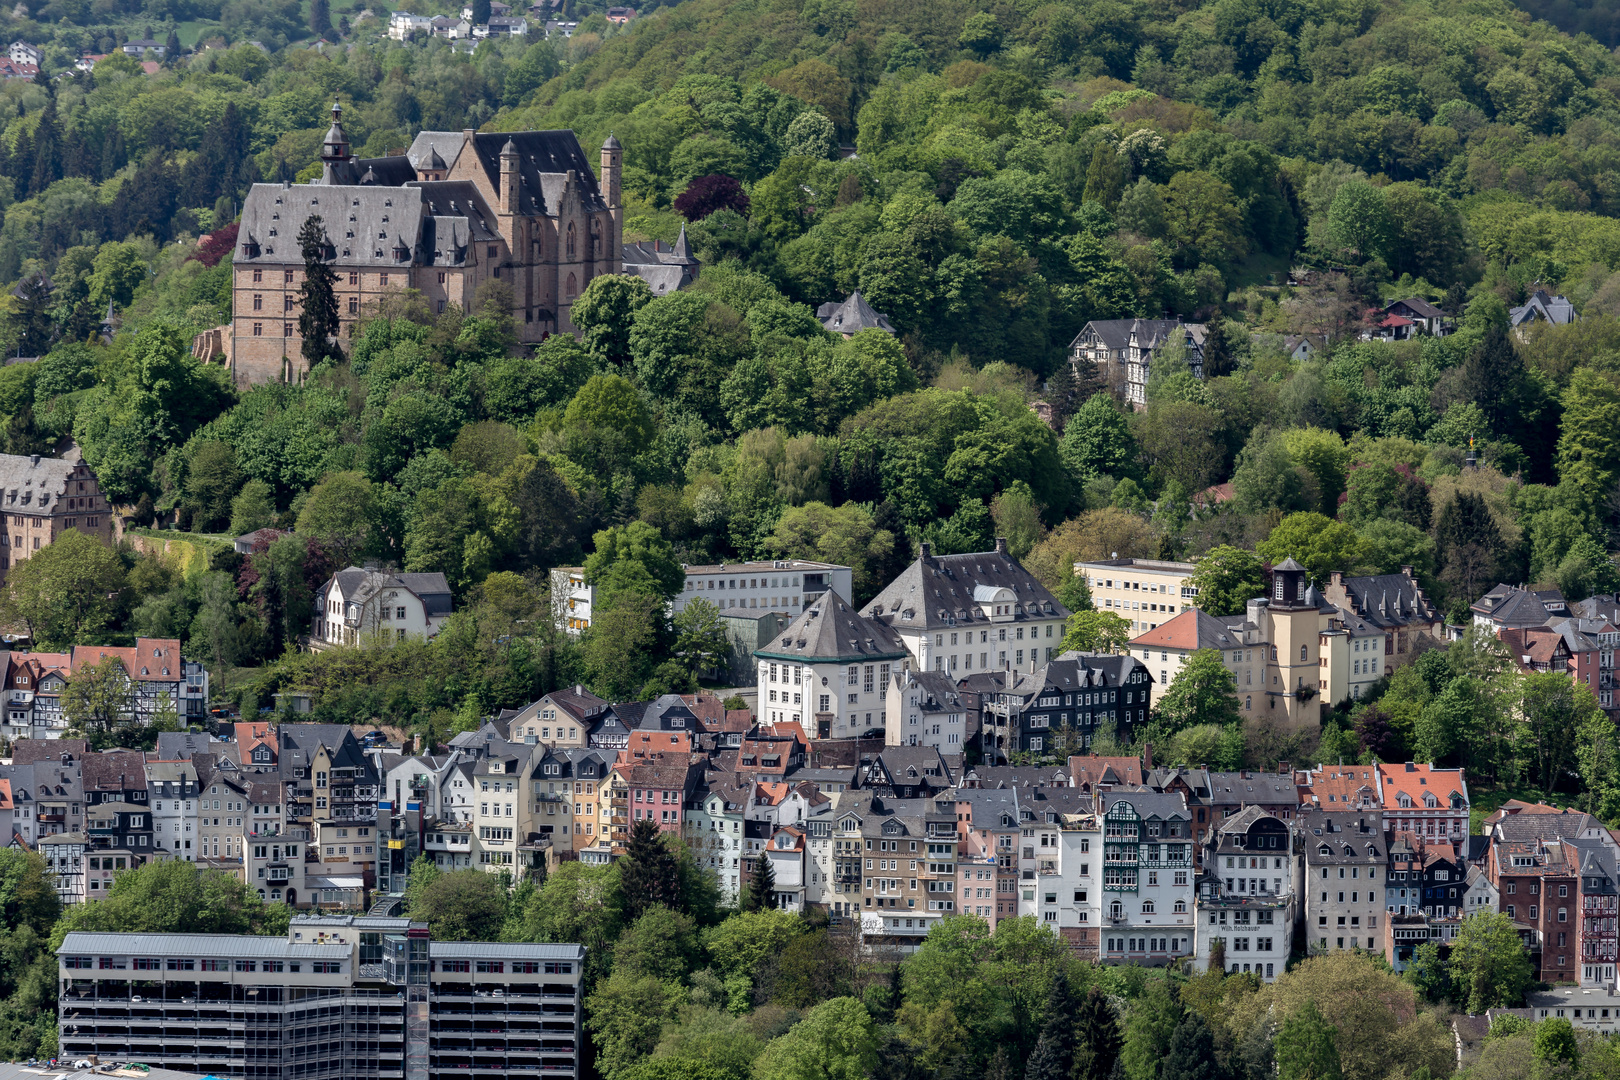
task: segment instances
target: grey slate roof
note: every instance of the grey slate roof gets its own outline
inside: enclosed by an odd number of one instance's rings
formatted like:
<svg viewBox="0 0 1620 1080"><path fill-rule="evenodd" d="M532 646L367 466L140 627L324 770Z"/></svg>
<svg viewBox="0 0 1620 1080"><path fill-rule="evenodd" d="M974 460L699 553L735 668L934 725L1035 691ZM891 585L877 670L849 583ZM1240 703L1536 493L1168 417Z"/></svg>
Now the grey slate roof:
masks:
<svg viewBox="0 0 1620 1080"><path fill-rule="evenodd" d="M1419 297L1409 297L1394 302L1386 306L1386 311L1398 304L1403 305L1421 317L1428 319L1443 318L1447 317L1445 313L1427 301Z"/></svg>
<svg viewBox="0 0 1620 1080"><path fill-rule="evenodd" d="M1543 601L1530 591L1499 584L1471 607L1474 612L1485 615L1500 629L1541 627L1549 622L1549 613Z"/></svg>
<svg viewBox="0 0 1620 1080"><path fill-rule="evenodd" d="M834 591L829 589L789 624L785 631L755 653L755 657L812 663L878 660L901 660L909 655L903 642L895 632L882 622L862 616Z"/></svg>
<svg viewBox="0 0 1620 1080"><path fill-rule="evenodd" d="M1307 863L1314 866L1363 864L1371 860L1381 861L1388 857L1385 848L1380 814L1376 812L1340 813L1307 810L1301 812L1297 820L1301 830L1302 848Z"/></svg>
<svg viewBox="0 0 1620 1080"><path fill-rule="evenodd" d="M407 159L418 169L452 168L464 147L464 134L459 131L420 131L406 152ZM436 155L439 163L433 163Z"/></svg>
<svg viewBox="0 0 1620 1080"><path fill-rule="evenodd" d="M863 609L863 614L897 629L922 630L950 627L990 625L993 617L984 613L974 595L981 586L992 586L1013 591L1012 620L1015 625L1037 618L1044 620L1069 617L1070 612L1007 552L1000 551L935 556L926 552L913 562Z"/></svg>
<svg viewBox="0 0 1620 1080"><path fill-rule="evenodd" d="M68 478L79 463L41 456L36 460L32 456L0 454L0 507L14 513L30 507L33 512L48 512L53 500L66 493Z"/></svg>
<svg viewBox="0 0 1620 1080"><path fill-rule="evenodd" d="M1153 338L1161 339L1177 327L1187 325L1173 319L1116 319L1112 320L1092 320L1085 325L1071 344L1071 349L1092 331L1104 347L1113 350L1127 349L1133 326L1137 329L1139 341L1144 342Z"/></svg>
<svg viewBox="0 0 1620 1080"><path fill-rule="evenodd" d="M471 183L446 181L417 183L413 180L401 186L351 186L254 184L244 204L236 261L277 265L303 262L296 236L308 217L321 216L327 241L326 258L335 265L404 270L414 265L464 266L471 244L494 238L493 215Z"/></svg>
<svg viewBox="0 0 1620 1080"><path fill-rule="evenodd" d="M919 708L927 712L962 711L968 708L961 692L948 674L941 671L920 671L908 670L897 674L894 678L904 680L901 687L908 690L914 685L919 691Z"/></svg>
<svg viewBox="0 0 1620 1080"><path fill-rule="evenodd" d="M1258 805L1250 805L1237 812L1217 822L1214 832L1224 837L1247 833L1253 825L1262 820L1277 820Z"/></svg>
<svg viewBox="0 0 1620 1080"><path fill-rule="evenodd" d="M888 317L874 310L857 290L853 292L841 303L829 302L822 304L815 313L828 331L843 334L853 334L868 329L878 329L893 335L896 331Z"/></svg>
<svg viewBox="0 0 1620 1080"><path fill-rule="evenodd" d="M1542 319L1556 326L1575 322L1578 318L1571 302L1563 296L1551 296L1543 289L1538 289L1527 299L1526 304L1509 309L1509 325L1515 327Z"/></svg>
<svg viewBox="0 0 1620 1080"><path fill-rule="evenodd" d="M428 617L448 615L452 606L450 588L443 573L388 573L351 566L334 574L333 581L344 601L363 604L386 588L403 588L411 592L421 600Z"/></svg>
<svg viewBox="0 0 1620 1080"><path fill-rule="evenodd" d="M693 256L683 223L674 245L667 249L658 241L631 242L621 245L621 260L624 273L640 276L648 285L655 296L662 296L690 285L695 280L699 261ZM610 141L616 148L618 142L610 137Z"/></svg>
<svg viewBox="0 0 1620 1080"><path fill-rule="evenodd" d="M1613 594L1596 594L1591 597L1570 605L1571 613L1584 619L1605 619L1613 626L1620 627L1620 598Z"/></svg>
<svg viewBox="0 0 1620 1080"><path fill-rule="evenodd" d="M1143 789L1117 789L1096 793L1097 814L1105 814L1108 808L1122 802L1130 804L1142 819L1191 819L1184 797L1179 793L1164 793Z"/></svg>
<svg viewBox="0 0 1620 1080"><path fill-rule="evenodd" d="M1298 789L1290 773L1238 772L1219 772L1211 770L1207 774L1211 787L1209 802L1213 805L1221 805L1298 803Z"/></svg>
<svg viewBox="0 0 1620 1080"><path fill-rule="evenodd" d="M624 271L642 277L655 297L667 295L691 284L694 279L689 267L679 265L666 265L632 261L631 248L640 245L626 245L622 252Z"/></svg>
<svg viewBox="0 0 1620 1080"><path fill-rule="evenodd" d="M505 145L511 141L518 155L519 190L518 209L519 214L556 216L561 203L567 173L572 169L581 204L586 211L606 210L606 204L599 191L595 174L574 133L568 130L473 133L467 148L483 168L493 190L500 191L500 154ZM414 160L429 148L439 149L442 141L453 138L459 145L464 138L461 133L421 132L407 154Z"/></svg>
<svg viewBox="0 0 1620 1080"><path fill-rule="evenodd" d="M185 732L159 732L156 747L157 760L166 761L188 760L196 754L214 752L219 748L210 735Z"/></svg>
<svg viewBox="0 0 1620 1080"><path fill-rule="evenodd" d="M936 746L886 746L874 760L866 776L866 786L923 786L935 788L949 788L955 780L950 763Z"/></svg>
<svg viewBox="0 0 1620 1080"><path fill-rule="evenodd" d="M988 788L961 788L952 793L956 802L968 804L970 814L969 827L976 829L999 831L1020 828L1020 807L1019 788Z"/></svg>
<svg viewBox="0 0 1620 1080"><path fill-rule="evenodd" d="M1383 628L1406 626L1416 623L1428 624L1440 617L1426 598L1420 595L1420 588L1415 579L1400 573L1360 577L1344 577L1342 581L1356 613L1374 625Z"/></svg>
<svg viewBox="0 0 1620 1080"><path fill-rule="evenodd" d="M1068 789L1071 780L1066 769L1054 766L993 766L981 764L972 768L963 779L968 782L976 781L983 788L1019 788L1028 791L1051 788Z"/></svg>
<svg viewBox="0 0 1620 1080"><path fill-rule="evenodd" d="M1574 839L1590 828L1603 828L1596 818L1582 812L1568 811L1559 814L1539 813L1520 813L1504 817L1493 826L1493 841L1510 843L1545 840Z"/></svg>

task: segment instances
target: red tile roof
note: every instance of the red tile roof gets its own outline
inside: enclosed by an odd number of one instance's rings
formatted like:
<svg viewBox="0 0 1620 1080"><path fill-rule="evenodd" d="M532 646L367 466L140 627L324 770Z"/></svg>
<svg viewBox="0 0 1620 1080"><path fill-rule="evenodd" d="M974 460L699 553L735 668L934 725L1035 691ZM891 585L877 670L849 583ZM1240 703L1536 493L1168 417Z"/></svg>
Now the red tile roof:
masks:
<svg viewBox="0 0 1620 1080"><path fill-rule="evenodd" d="M1068 768L1074 786L1094 786L1101 783L1129 786L1141 786L1144 782L1143 760L1135 757L1104 757L1093 755L1068 757Z"/></svg>

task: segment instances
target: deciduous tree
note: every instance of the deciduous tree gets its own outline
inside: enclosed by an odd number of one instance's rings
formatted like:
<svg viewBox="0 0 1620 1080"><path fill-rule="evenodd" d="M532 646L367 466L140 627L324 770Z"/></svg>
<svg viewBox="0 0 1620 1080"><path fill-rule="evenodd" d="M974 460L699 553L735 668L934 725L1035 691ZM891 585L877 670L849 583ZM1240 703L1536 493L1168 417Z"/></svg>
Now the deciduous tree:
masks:
<svg viewBox="0 0 1620 1080"><path fill-rule="evenodd" d="M1221 652L1213 649L1198 649L1172 671L1169 686L1160 688L1158 701L1154 709L1153 722L1166 735L1172 735L1199 724L1217 724L1225 727L1241 724L1235 675L1223 665Z"/></svg>
<svg viewBox="0 0 1620 1080"><path fill-rule="evenodd" d="M1126 620L1110 611L1082 610L1073 613L1068 621L1060 648L1064 651L1076 650L1089 653L1117 653L1125 650L1132 636L1130 625Z"/></svg>
<svg viewBox="0 0 1620 1080"><path fill-rule="evenodd" d="M1477 911L1465 917L1451 946L1450 965L1459 993L1465 995L1464 1005L1470 1014L1478 1014L1495 1007L1517 1007L1534 976L1530 963L1512 921L1505 913L1493 911Z"/></svg>
<svg viewBox="0 0 1620 1080"><path fill-rule="evenodd" d="M1264 565L1259 557L1246 549L1221 544L1207 552L1198 562L1188 584L1197 590L1196 606L1214 616L1229 616L1243 613L1249 600L1266 595L1266 577Z"/></svg>
<svg viewBox="0 0 1620 1080"><path fill-rule="evenodd" d="M27 559L14 558L0 600L0 619L10 626L25 628L37 646L69 647L74 644L86 644L109 625L114 616L118 596L125 584L125 573L117 554L93 537L70 528L58 535L50 545L30 553Z"/></svg>
<svg viewBox="0 0 1620 1080"><path fill-rule="evenodd" d="M435 939L453 941L490 941L499 939L507 914L507 901L500 877L478 869L467 869L440 874L415 897L411 917L427 921Z"/></svg>
<svg viewBox="0 0 1620 1080"><path fill-rule="evenodd" d="M1307 1001L1301 1008L1285 1020L1276 1038L1276 1061L1280 1080L1343 1080L1336 1041L1337 1030L1325 1021L1313 1002Z"/></svg>

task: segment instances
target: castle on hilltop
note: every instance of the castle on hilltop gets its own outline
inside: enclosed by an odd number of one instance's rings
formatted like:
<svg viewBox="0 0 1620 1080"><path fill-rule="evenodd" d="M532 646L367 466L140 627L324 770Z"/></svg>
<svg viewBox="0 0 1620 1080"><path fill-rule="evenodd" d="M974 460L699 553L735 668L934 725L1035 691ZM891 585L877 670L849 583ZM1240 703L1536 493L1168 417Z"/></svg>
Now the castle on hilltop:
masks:
<svg viewBox="0 0 1620 1080"><path fill-rule="evenodd" d="M420 292L434 313L454 304L470 310L479 286L493 278L510 284L519 341L536 344L549 334L572 331L571 306L593 277L626 271L622 249L621 144L611 135L600 149L600 178L593 171L573 131L564 130L499 133L422 131L401 155L365 159L354 156L341 122L341 107L335 103L321 153L322 177L311 184L255 184L244 205L235 252L232 323L198 337L198 359L225 361L238 385L299 380L307 373L298 324L304 261L296 238L307 219L319 215L325 229L326 261L334 268L342 341L364 311L387 293L410 289Z"/></svg>

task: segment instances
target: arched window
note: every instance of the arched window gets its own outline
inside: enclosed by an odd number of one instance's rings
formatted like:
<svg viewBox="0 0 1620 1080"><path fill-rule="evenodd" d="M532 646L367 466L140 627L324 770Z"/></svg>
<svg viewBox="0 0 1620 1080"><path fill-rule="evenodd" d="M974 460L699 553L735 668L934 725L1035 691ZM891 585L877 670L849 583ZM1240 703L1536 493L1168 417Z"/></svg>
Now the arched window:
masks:
<svg viewBox="0 0 1620 1080"><path fill-rule="evenodd" d="M1303 643L1300 647L1300 659L1303 663L1307 658L1307 647Z"/></svg>
<svg viewBox="0 0 1620 1080"><path fill-rule="evenodd" d="M1123 907L1121 902L1116 900L1111 904L1110 913L1111 918L1118 919L1123 917Z"/></svg>
<svg viewBox="0 0 1620 1080"><path fill-rule="evenodd" d="M571 260L575 255L576 250L575 229L574 224L571 221L568 226L566 237L566 254Z"/></svg>
<svg viewBox="0 0 1620 1080"><path fill-rule="evenodd" d="M1178 899L1174 905L1174 913L1182 914L1187 911L1186 901Z"/></svg>
<svg viewBox="0 0 1620 1080"><path fill-rule="evenodd" d="M599 220L593 219L590 224L592 253L592 258L600 258L602 255L602 245L601 224Z"/></svg>
<svg viewBox="0 0 1620 1080"><path fill-rule="evenodd" d="M1151 914L1155 913L1155 904L1153 900L1149 899L1143 901L1141 910L1143 914Z"/></svg>
<svg viewBox="0 0 1620 1080"><path fill-rule="evenodd" d="M578 296L578 289L576 276L572 273L567 276L566 287L566 296L571 300ZM570 235L570 246L572 243L572 238Z"/></svg>

